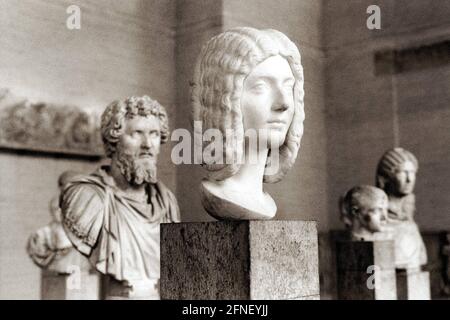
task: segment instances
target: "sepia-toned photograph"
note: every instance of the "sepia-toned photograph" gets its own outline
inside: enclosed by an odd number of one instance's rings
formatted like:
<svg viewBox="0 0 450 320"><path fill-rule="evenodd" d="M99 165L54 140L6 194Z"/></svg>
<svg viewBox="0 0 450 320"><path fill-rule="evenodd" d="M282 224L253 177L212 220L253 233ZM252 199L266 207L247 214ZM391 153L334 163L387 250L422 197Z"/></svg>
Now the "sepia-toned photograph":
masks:
<svg viewBox="0 0 450 320"><path fill-rule="evenodd" d="M170 300L178 302L178 317L275 316L270 300L450 300L450 0L0 0L0 300ZM236 301L222 308L210 301Z"/></svg>

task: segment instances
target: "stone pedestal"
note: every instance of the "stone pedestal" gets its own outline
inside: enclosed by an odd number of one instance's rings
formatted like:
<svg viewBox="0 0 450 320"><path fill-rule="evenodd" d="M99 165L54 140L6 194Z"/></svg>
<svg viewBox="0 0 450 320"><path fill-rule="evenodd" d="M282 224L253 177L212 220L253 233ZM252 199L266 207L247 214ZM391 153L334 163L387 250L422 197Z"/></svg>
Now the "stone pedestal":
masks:
<svg viewBox="0 0 450 320"><path fill-rule="evenodd" d="M315 222L309 221L221 221L217 222L161 224L161 276L160 285L161 299L320 299L318 263L318 236Z"/></svg>
<svg viewBox="0 0 450 320"><path fill-rule="evenodd" d="M419 269L397 269L397 294L399 300L431 300L430 283L430 276L428 271L422 271Z"/></svg>
<svg viewBox="0 0 450 320"><path fill-rule="evenodd" d="M69 253L62 257L58 257L47 269L42 269L41 274L41 300L98 300L100 297L100 274L92 267L87 259L74 249L71 249Z"/></svg>
<svg viewBox="0 0 450 320"><path fill-rule="evenodd" d="M394 243L393 241L337 241L337 269L338 299L353 300L396 300L397 296Z"/></svg>
<svg viewBox="0 0 450 320"><path fill-rule="evenodd" d="M42 270L41 279L41 296L42 300L99 300L99 277L96 272L84 271L75 271L71 274L62 274L52 271L46 270Z"/></svg>

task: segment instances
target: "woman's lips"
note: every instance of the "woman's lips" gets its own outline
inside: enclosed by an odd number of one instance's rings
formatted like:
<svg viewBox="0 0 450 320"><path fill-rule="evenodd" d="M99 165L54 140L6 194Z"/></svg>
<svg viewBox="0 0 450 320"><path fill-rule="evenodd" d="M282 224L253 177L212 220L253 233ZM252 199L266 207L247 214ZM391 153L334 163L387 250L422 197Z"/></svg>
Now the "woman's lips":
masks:
<svg viewBox="0 0 450 320"><path fill-rule="evenodd" d="M279 129L281 129L285 127L286 126L286 122L285 121L277 120L272 120L267 122L267 124L270 126L268 127L273 127Z"/></svg>
<svg viewBox="0 0 450 320"><path fill-rule="evenodd" d="M273 124L286 124L286 121L280 120L270 120L266 123Z"/></svg>

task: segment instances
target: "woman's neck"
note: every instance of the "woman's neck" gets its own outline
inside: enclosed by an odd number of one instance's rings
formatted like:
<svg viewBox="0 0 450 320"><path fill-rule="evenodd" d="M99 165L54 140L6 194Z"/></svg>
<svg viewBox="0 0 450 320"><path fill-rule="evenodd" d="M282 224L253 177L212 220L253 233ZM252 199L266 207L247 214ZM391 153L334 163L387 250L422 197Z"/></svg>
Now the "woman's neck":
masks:
<svg viewBox="0 0 450 320"><path fill-rule="evenodd" d="M247 190L250 192L263 194L263 178L265 170L267 160L268 152L268 148L251 148L247 146L246 147L244 163L240 167L238 172L234 175L228 179L228 183L239 185L239 189L243 190Z"/></svg>

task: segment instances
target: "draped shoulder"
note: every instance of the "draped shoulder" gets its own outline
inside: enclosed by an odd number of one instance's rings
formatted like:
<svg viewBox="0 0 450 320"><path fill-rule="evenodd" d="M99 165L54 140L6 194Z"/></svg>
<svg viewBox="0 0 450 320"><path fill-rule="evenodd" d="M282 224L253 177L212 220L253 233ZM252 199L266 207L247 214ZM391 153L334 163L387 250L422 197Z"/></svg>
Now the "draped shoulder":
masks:
<svg viewBox="0 0 450 320"><path fill-rule="evenodd" d="M161 223L171 223L180 222L180 212L177 200L172 192L160 181L159 181L154 185L163 202L163 206L165 210L165 214L161 218Z"/></svg>
<svg viewBox="0 0 450 320"><path fill-rule="evenodd" d="M104 208L105 198L105 191L100 182L91 176L77 176L66 185L61 195L60 201L60 205L62 213L63 227L68 237L74 246L82 253L89 256L98 239L103 223L105 212Z"/></svg>

